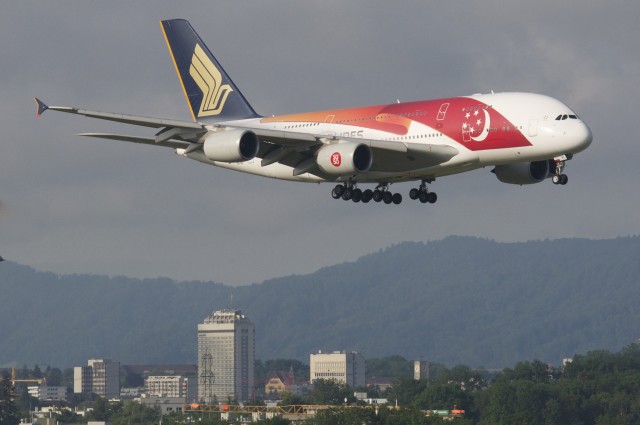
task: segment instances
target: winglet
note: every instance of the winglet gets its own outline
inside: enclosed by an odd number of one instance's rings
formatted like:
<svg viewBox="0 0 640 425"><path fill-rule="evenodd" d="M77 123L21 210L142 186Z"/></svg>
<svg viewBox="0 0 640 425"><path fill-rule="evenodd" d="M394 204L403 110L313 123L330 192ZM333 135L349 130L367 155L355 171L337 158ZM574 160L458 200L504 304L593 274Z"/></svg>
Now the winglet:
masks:
<svg viewBox="0 0 640 425"><path fill-rule="evenodd" d="M43 102L39 99L35 97L34 96L34 100L36 103L37 107L37 111L36 116L39 117L47 110L50 108Z"/></svg>

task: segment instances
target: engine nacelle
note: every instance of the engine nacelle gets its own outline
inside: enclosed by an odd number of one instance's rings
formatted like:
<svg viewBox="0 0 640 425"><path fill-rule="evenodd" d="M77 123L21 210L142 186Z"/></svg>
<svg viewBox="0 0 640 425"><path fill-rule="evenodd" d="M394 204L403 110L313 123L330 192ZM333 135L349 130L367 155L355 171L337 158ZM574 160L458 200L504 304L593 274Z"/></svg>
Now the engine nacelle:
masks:
<svg viewBox="0 0 640 425"><path fill-rule="evenodd" d="M320 169L328 174L335 175L347 175L369 171L373 161L373 155L371 149L366 144L348 142L324 146L317 152L316 162Z"/></svg>
<svg viewBox="0 0 640 425"><path fill-rule="evenodd" d="M542 161L497 165L493 171L499 180L504 183L524 185L525 184L531 184L541 182L548 177L550 169L548 160Z"/></svg>
<svg viewBox="0 0 640 425"><path fill-rule="evenodd" d="M237 129L229 130L215 132L210 132L204 136L203 149L204 155L210 160L224 162L240 162L249 160L255 158L259 149L259 140L255 133L248 130Z"/></svg>

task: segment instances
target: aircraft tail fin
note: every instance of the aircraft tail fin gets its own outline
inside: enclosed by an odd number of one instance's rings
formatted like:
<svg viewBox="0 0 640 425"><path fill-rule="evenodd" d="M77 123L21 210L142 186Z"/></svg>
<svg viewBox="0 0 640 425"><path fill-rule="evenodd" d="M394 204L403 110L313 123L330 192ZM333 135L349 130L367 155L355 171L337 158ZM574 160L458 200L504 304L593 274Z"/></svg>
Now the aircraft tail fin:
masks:
<svg viewBox="0 0 640 425"><path fill-rule="evenodd" d="M226 121L259 117L187 20L179 19L160 21L161 28L163 32L194 121Z"/></svg>

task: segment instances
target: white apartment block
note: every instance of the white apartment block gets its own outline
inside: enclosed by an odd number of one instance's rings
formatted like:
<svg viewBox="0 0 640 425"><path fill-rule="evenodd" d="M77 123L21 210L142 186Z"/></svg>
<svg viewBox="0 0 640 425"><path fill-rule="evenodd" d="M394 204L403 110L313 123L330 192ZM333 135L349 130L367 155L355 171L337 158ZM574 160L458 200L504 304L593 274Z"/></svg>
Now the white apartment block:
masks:
<svg viewBox="0 0 640 425"><path fill-rule="evenodd" d="M149 376L145 381L145 392L148 396L166 398L180 398L187 402L195 401L195 391L192 391L193 382L192 384L187 377L179 376Z"/></svg>
<svg viewBox="0 0 640 425"><path fill-rule="evenodd" d="M41 401L67 401L67 387L63 386L55 386L40 385L36 386L28 386L28 394L33 397Z"/></svg>
<svg viewBox="0 0 640 425"><path fill-rule="evenodd" d="M208 403L216 401L221 402L226 402L230 399L234 399L240 402L246 402L254 399L255 328L253 324L241 311L227 310L220 310L204 319L204 323L198 324L198 399Z"/></svg>
<svg viewBox="0 0 640 425"><path fill-rule="evenodd" d="M317 354L310 354L310 379L312 383L318 379L333 380L347 385L353 388L366 385L365 372L365 359L360 353L356 352L335 351L331 353L323 353L319 351Z"/></svg>
<svg viewBox="0 0 640 425"><path fill-rule="evenodd" d="M119 398L120 392L119 372L120 366L119 362L115 362L105 359L90 359L87 367L74 367L74 393L89 395L92 393L109 399L114 398Z"/></svg>

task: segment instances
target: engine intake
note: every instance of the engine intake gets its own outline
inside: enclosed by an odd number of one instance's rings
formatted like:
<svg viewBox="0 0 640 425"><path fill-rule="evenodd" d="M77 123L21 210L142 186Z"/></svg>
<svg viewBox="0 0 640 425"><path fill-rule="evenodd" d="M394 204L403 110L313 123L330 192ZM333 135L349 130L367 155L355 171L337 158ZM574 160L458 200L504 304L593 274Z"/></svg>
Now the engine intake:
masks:
<svg viewBox="0 0 640 425"><path fill-rule="evenodd" d="M316 162L321 170L327 174L336 175L346 175L365 172L369 170L373 161L373 155L371 149L366 145L361 143L345 142L322 147L317 153Z"/></svg>
<svg viewBox="0 0 640 425"><path fill-rule="evenodd" d="M549 176L550 169L548 160L540 161L521 163L499 165L495 167L493 171L499 180L504 183L524 185L525 184L532 184L541 182Z"/></svg>
<svg viewBox="0 0 640 425"><path fill-rule="evenodd" d="M203 149L204 155L210 160L224 162L241 162L253 159L258 153L260 143L256 134L249 130L237 129L229 130L215 132L210 132L204 136Z"/></svg>

